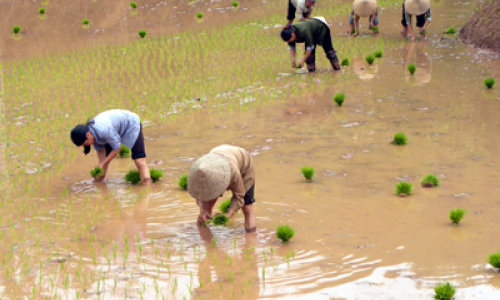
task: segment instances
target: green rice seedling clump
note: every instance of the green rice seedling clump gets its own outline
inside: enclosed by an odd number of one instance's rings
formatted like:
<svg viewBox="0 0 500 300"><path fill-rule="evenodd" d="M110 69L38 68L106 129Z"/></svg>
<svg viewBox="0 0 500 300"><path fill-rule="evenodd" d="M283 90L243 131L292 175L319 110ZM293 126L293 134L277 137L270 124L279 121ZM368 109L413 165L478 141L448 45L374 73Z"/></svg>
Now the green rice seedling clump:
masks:
<svg viewBox="0 0 500 300"><path fill-rule="evenodd" d="M103 169L99 167L95 167L94 169L90 171L90 173L91 177L96 178L97 178L103 175L104 173Z"/></svg>
<svg viewBox="0 0 500 300"><path fill-rule="evenodd" d="M230 207L230 199L227 199L221 203L219 207L220 211L224 213L228 213L228 211Z"/></svg>
<svg viewBox="0 0 500 300"><path fill-rule="evenodd" d="M83 19L82 22L83 25L88 25L89 24L89 20L87 19Z"/></svg>
<svg viewBox="0 0 500 300"><path fill-rule="evenodd" d="M45 14L46 10L45 8L40 8L39 11L40 14Z"/></svg>
<svg viewBox="0 0 500 300"><path fill-rule="evenodd" d="M237 7L239 6L239 2L237 1L233 1L232 4L232 6L236 8Z"/></svg>
<svg viewBox="0 0 500 300"><path fill-rule="evenodd" d="M464 209L461 208L451 209L449 217L453 224L458 225L464 216L466 212Z"/></svg>
<svg viewBox="0 0 500 300"><path fill-rule="evenodd" d="M383 55L383 51L379 49L377 50L372 54L377 58L381 58Z"/></svg>
<svg viewBox="0 0 500 300"><path fill-rule="evenodd" d="M402 182L397 183L395 187L396 187L396 194L400 196L404 196L409 195L412 193L413 189L413 187L411 183L402 181Z"/></svg>
<svg viewBox="0 0 500 300"><path fill-rule="evenodd" d="M225 226L229 220L230 219L223 214L218 214L213 218L212 223L215 225L220 225Z"/></svg>
<svg viewBox="0 0 500 300"><path fill-rule="evenodd" d="M444 282L446 283L441 283L434 287L434 293L435 291L434 299L439 300L449 300L455 295L456 291L455 287L450 283L448 282Z"/></svg>
<svg viewBox="0 0 500 300"><path fill-rule="evenodd" d="M187 185L188 179L188 175L184 173L179 178L178 182L178 186L183 190L187 190L188 186Z"/></svg>
<svg viewBox="0 0 500 300"><path fill-rule="evenodd" d="M305 166L301 168L301 172L306 180L307 182L311 182L313 177L314 177L315 173L315 171L314 167L310 166Z"/></svg>
<svg viewBox="0 0 500 300"><path fill-rule="evenodd" d="M284 243L288 243L291 238L295 235L295 232L290 226L286 225L279 225L276 231L276 236Z"/></svg>
<svg viewBox="0 0 500 300"><path fill-rule="evenodd" d="M350 64L349 58L344 58L341 63L341 66L349 66Z"/></svg>
<svg viewBox="0 0 500 300"><path fill-rule="evenodd" d="M203 13L199 12L196 14L196 18L200 19L203 18Z"/></svg>
<svg viewBox="0 0 500 300"><path fill-rule="evenodd" d="M373 26L368 29L370 29L375 33L379 33L379 28L375 26Z"/></svg>
<svg viewBox="0 0 500 300"><path fill-rule="evenodd" d="M151 169L150 172L150 176L153 183L156 183L163 175L163 171L158 169Z"/></svg>
<svg viewBox="0 0 500 300"><path fill-rule="evenodd" d="M494 267L495 268L500 268L500 252L496 252L498 253L489 254L491 255L488 258L488 263Z"/></svg>
<svg viewBox="0 0 500 300"><path fill-rule="evenodd" d="M488 78L484 80L484 83L487 88L490 89L494 86L495 82L495 79L493 78Z"/></svg>
<svg viewBox="0 0 500 300"><path fill-rule="evenodd" d="M371 65L375 60L375 55L371 54L370 54L366 56L365 59L367 63Z"/></svg>
<svg viewBox="0 0 500 300"><path fill-rule="evenodd" d="M13 33L17 34L18 33L21 31L21 27L19 26L14 26L12 29Z"/></svg>
<svg viewBox="0 0 500 300"><path fill-rule="evenodd" d="M455 34L456 32L456 28L452 27L451 27L445 30L446 35L447 34Z"/></svg>
<svg viewBox="0 0 500 300"><path fill-rule="evenodd" d="M136 9L137 7L137 3L135 2L131 2L130 5L132 8Z"/></svg>
<svg viewBox="0 0 500 300"><path fill-rule="evenodd" d="M345 97L344 93L337 93L334 95L334 99L335 103L339 105L339 106L343 106L342 105L345 99Z"/></svg>
<svg viewBox="0 0 500 300"><path fill-rule="evenodd" d="M121 158L124 158L129 156L131 152L130 148L126 147L128 146L122 145L121 144L121 148L118 156Z"/></svg>
<svg viewBox="0 0 500 300"><path fill-rule="evenodd" d="M407 68L407 69L410 73L412 76L416 71L416 67L414 63L412 63L408 65Z"/></svg>
<svg viewBox="0 0 500 300"><path fill-rule="evenodd" d="M140 30L139 29L138 34L141 38L145 38L145 37L147 34L148 33L144 30Z"/></svg>
<svg viewBox="0 0 500 300"><path fill-rule="evenodd" d="M399 133L396 133L392 142L393 144L398 145L406 145L407 143L407 138L405 134L406 133L401 132L397 132Z"/></svg>
<svg viewBox="0 0 500 300"><path fill-rule="evenodd" d="M439 180L437 176L433 174L428 174L422 179L421 184L424 187L434 187L439 186Z"/></svg>
<svg viewBox="0 0 500 300"><path fill-rule="evenodd" d="M138 170L132 170L127 173L126 172L125 178L126 182L133 184L137 184L141 182L140 174Z"/></svg>
<svg viewBox="0 0 500 300"><path fill-rule="evenodd" d="M427 34L427 31L425 30L423 31L421 31L420 34Z"/></svg>

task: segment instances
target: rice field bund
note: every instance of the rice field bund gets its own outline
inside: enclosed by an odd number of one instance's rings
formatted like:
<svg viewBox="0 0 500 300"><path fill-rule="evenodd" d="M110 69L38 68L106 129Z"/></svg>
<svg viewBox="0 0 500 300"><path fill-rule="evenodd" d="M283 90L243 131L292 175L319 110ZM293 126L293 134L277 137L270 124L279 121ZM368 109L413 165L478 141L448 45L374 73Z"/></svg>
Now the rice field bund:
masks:
<svg viewBox="0 0 500 300"><path fill-rule="evenodd" d="M353 38L348 35L352 0L317 1L313 16L323 16L330 26L333 44L343 68L334 73L322 50L318 48L315 73L291 68L289 50L278 34L286 23L287 0L249 1L172 0L162 1L45 0L40 2L13 0L2 5L0 57L0 299L250 299L413 299L499 300L500 296L500 225L499 146L496 137L499 131L500 91L494 80L500 78L500 55L464 45L455 35L479 6L475 1L431 0L433 19L424 39L400 40L401 0L379 0L378 34L368 29L366 18L360 20L360 36ZM199 209L189 192L187 175L194 160L222 143L242 147L252 154L256 169L255 205L257 233L245 233L243 212L226 220L222 216L204 226L196 226ZM137 113L142 121L148 164L155 182L148 187L138 185L135 166L127 149L109 166L104 182L93 182L100 172L94 149L87 157L69 139L70 128L114 107ZM226 191L214 207L214 214L226 211L231 193ZM303 58L303 44L297 44L297 59Z"/></svg>

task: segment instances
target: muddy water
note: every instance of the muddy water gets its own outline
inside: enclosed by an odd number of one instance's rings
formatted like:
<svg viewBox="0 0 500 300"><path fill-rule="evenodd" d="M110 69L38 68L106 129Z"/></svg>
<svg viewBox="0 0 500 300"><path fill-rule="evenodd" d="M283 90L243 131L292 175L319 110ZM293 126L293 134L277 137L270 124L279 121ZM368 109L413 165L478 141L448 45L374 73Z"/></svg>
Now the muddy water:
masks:
<svg viewBox="0 0 500 300"><path fill-rule="evenodd" d="M35 239L16 243L9 252L19 266L2 275L0 290L6 298L15 299L34 294L33 298L92 299L164 299L430 299L434 285L447 279L458 287L456 299L499 299L500 276L484 262L490 253L500 251L498 221L499 207L497 181L499 176L496 135L499 125L496 118L500 97L497 89L485 90L482 81L484 77L497 75L498 59L489 54L480 53L438 33L453 20L458 24L472 7L455 1L443 1L434 11L435 16L429 39L412 44L403 42L385 51L384 57L369 68L362 57L352 57L352 66L342 72L353 74L352 79L327 86L332 73L321 70L315 74L282 76L279 81L291 83L289 88L283 88L279 97L260 103L251 102L243 109L203 104L199 108L185 111L173 121L146 128L148 159L152 166L163 169L166 176L149 190L126 185L121 177L134 165L129 159L115 161L105 184L95 184L88 180L88 168L96 162L94 157L81 157L61 170L51 181L50 195L42 205L53 205L54 209L48 216L54 238L43 245L47 231L40 233L42 244L39 248ZM238 214L226 228L197 228L194 224L198 210L188 193L177 189L177 176L188 171L194 159L223 143L233 143L249 150L254 156L257 168L256 209L259 231L255 234L244 234L242 214ZM281 245L273 235L277 224L290 224L298 233L289 245ZM416 189L410 197L400 198L394 194L394 185L401 180L411 181ZM461 206L468 211L460 226L451 227L448 217L449 209ZM434 190L419 187L419 180L428 173L437 173L442 185ZM315 166L317 174L313 183L306 183L298 170L305 165ZM408 145L399 148L389 143L397 131L404 131L409 139ZM330 97L340 90L347 95L343 108L335 106ZM27 219L11 226L28 237L32 230ZM388 41L396 38L398 26L379 36ZM397 20L399 10L384 10L384 18ZM414 76L407 75L406 64L415 62L418 69ZM20 238L13 235L3 236L5 245ZM72 214L82 214L74 224ZM291 88L300 80L300 89ZM360 39L372 38L363 34Z"/></svg>

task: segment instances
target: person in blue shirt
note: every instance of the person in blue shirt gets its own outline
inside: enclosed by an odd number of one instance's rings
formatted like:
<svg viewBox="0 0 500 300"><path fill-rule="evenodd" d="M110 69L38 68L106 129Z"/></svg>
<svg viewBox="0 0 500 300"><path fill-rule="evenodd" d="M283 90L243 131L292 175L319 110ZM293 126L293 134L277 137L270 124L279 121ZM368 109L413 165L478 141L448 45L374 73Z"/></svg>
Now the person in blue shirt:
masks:
<svg viewBox="0 0 500 300"><path fill-rule="evenodd" d="M74 144L79 147L84 145L84 155L90 152L90 146L94 145L99 162L99 167L103 169L104 174L95 180L99 182L104 180L110 162L119 154L122 144L131 149L133 159L140 173L141 182L146 185L150 183L150 173L145 159L146 157L144 141L140 119L138 115L127 110L113 109L101 113L86 123L77 125L71 132L70 136Z"/></svg>

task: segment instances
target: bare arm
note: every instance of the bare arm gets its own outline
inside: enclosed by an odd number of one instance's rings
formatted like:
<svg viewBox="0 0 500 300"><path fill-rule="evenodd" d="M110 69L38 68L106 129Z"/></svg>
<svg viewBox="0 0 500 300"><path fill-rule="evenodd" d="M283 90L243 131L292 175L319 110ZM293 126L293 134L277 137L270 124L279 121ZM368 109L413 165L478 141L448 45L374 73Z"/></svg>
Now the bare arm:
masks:
<svg viewBox="0 0 500 300"><path fill-rule="evenodd" d="M415 34L413 28L411 24L408 24L407 27L409 35L410 35L411 41L415 41Z"/></svg>
<svg viewBox="0 0 500 300"><path fill-rule="evenodd" d="M294 48L292 49L290 49L291 60L291 64L292 68L295 68L296 66L296 49Z"/></svg>
<svg viewBox="0 0 500 300"><path fill-rule="evenodd" d="M301 67L305 65L307 59L308 59L312 52L312 50L306 50L304 57L301 61L300 64Z"/></svg>
<svg viewBox="0 0 500 300"><path fill-rule="evenodd" d="M354 36L358 36L359 34L359 19L355 18L354 19L354 29L355 31Z"/></svg>

